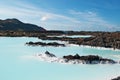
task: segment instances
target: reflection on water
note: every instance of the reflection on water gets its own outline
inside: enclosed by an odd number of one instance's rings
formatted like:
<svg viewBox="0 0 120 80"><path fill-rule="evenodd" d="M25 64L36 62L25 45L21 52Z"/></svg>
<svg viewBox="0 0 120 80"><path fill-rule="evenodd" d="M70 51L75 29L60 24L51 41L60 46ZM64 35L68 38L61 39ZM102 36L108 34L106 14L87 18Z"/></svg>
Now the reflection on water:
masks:
<svg viewBox="0 0 120 80"><path fill-rule="evenodd" d="M86 47L80 46L76 46L58 47L43 47L39 46L34 47L25 45L26 42L32 41L36 42L37 41L43 41L36 38L30 38L24 37L18 38L20 37L15 38L5 37L0 37L0 80L110 80L110 78L118 76L120 73L120 65L117 64L113 65L106 64L104 65L99 64L97 65L81 65L83 64L77 65L69 65L54 63L50 63L42 61L37 60L39 59L33 58L31 56L37 53L44 53L46 50L56 55L61 57L61 56L70 54L74 54L78 53L80 55L87 55L92 54L99 55L103 57L111 58L117 60L120 58L115 56L120 56L120 51L116 51L107 49L101 49ZM46 42L48 42L47 40Z"/></svg>

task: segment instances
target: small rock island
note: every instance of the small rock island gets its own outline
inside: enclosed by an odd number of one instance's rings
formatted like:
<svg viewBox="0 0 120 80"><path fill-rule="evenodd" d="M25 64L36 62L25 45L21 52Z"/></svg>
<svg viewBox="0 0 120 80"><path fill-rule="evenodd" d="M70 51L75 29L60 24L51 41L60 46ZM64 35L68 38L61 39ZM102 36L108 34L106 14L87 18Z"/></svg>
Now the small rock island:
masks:
<svg viewBox="0 0 120 80"><path fill-rule="evenodd" d="M65 44L61 44L56 42L44 43L46 42L27 42L26 44L30 46L40 46L38 45L43 46L50 46L59 47L60 46L65 47Z"/></svg>
<svg viewBox="0 0 120 80"><path fill-rule="evenodd" d="M98 63L103 64L108 64L106 63L110 64L108 63L112 64L117 63L115 61L111 59L103 58L97 55L90 55L84 56L80 56L77 54L75 55L71 55L63 56L63 58L68 60L69 61L82 61L83 63L84 65L84 63L87 64L100 64Z"/></svg>

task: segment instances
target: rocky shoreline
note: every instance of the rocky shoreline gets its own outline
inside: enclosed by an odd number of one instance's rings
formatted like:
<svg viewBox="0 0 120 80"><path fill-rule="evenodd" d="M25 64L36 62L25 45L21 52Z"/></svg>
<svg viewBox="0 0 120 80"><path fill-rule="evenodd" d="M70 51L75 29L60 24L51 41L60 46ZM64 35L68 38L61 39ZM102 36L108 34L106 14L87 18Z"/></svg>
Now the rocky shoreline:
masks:
<svg viewBox="0 0 120 80"><path fill-rule="evenodd" d="M116 64L117 62L111 59L103 58L99 56L95 55L81 56L77 55L79 54L74 55L70 55L64 56L60 58L53 54L47 51L43 54L38 54L34 56L38 57L40 60L50 62L54 62L66 64Z"/></svg>
<svg viewBox="0 0 120 80"><path fill-rule="evenodd" d="M45 40L57 40L66 41L70 43L71 44L84 45L96 47L103 47L107 48L120 49L120 33L119 32L117 33L118 32L114 33L106 33L108 32L94 33L94 32L90 34L94 36L95 37L83 38L75 38L61 37L62 38L58 37L39 37L40 39Z"/></svg>
<svg viewBox="0 0 120 80"><path fill-rule="evenodd" d="M47 43L41 42L27 42L26 44L30 46L53 46L57 47L62 46L60 47L65 47L65 44L61 44L56 42Z"/></svg>
<svg viewBox="0 0 120 80"><path fill-rule="evenodd" d="M15 37L36 37L43 40L55 40L66 41L70 43L71 44L84 45L96 47L103 47L107 48L120 49L120 32L88 32L90 31L86 32L81 32L83 31L79 32L65 31L39 31L41 32L33 31L29 32L19 31L0 31L0 36ZM73 35L90 35L95 37L83 38L78 38L62 37L47 37L50 36L56 36L59 35L70 35L68 36Z"/></svg>

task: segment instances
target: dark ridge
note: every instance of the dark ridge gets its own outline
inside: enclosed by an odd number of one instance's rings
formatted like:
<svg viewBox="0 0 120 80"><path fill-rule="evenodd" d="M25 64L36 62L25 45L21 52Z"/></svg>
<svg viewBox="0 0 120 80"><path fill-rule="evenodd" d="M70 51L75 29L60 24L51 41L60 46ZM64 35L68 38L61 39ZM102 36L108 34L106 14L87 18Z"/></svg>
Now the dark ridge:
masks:
<svg viewBox="0 0 120 80"><path fill-rule="evenodd" d="M17 19L14 18L12 19L0 20L0 30L3 31L47 31L45 29L36 25L27 23L24 23Z"/></svg>

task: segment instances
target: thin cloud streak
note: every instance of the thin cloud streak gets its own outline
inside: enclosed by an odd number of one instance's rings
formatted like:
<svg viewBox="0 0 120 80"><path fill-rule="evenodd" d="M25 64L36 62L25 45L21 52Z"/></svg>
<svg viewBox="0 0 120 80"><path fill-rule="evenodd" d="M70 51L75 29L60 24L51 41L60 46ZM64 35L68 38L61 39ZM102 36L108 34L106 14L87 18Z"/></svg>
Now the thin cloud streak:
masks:
<svg viewBox="0 0 120 80"><path fill-rule="evenodd" d="M71 12L69 13L75 16L73 17L79 18L80 21L84 21L86 23L90 26L92 27L90 28L97 26L95 27L99 26L101 28L102 26L103 29L116 30L114 29L119 27L118 26L110 23L109 22L105 20L96 13L94 12L89 11L85 12L83 12L77 11L79 12L72 10L68 11Z"/></svg>

